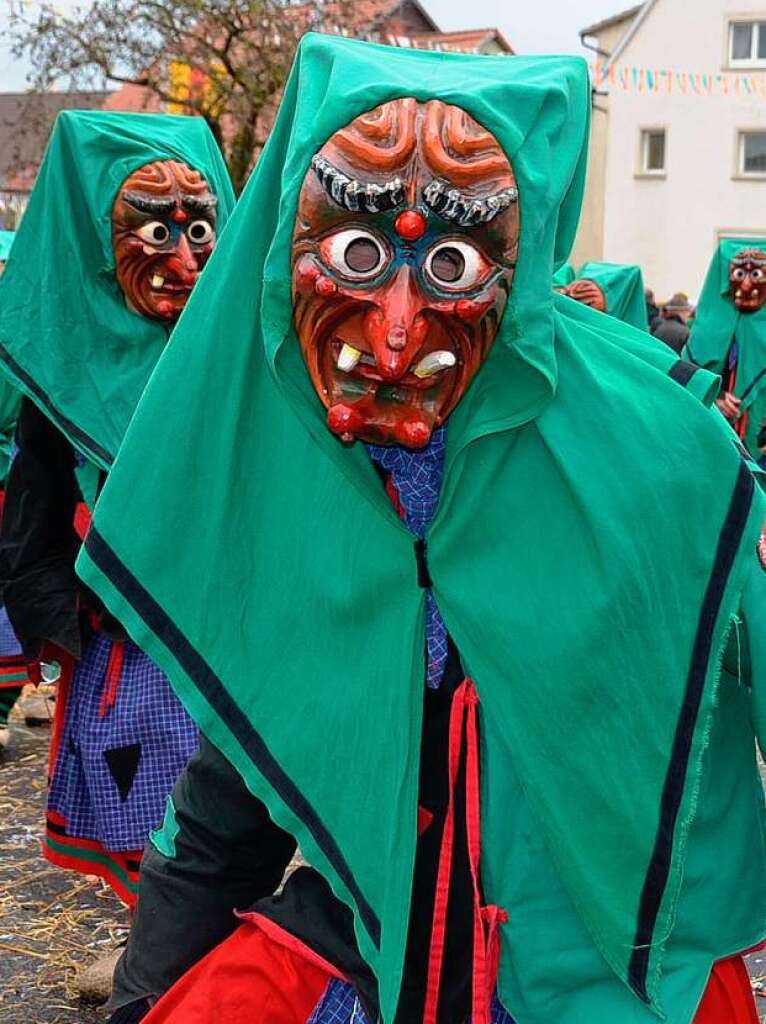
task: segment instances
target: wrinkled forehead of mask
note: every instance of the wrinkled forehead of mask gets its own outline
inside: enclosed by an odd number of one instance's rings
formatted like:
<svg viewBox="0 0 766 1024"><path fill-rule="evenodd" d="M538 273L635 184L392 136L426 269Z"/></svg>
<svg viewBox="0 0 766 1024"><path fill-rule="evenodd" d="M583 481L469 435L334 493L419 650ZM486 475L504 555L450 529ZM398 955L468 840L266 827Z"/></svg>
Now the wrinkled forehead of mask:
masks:
<svg viewBox="0 0 766 1024"><path fill-rule="evenodd" d="M766 252L754 248L741 250L730 262L730 274L734 275L736 271L741 270L749 271L756 268L761 270L766 271Z"/></svg>
<svg viewBox="0 0 766 1024"><path fill-rule="evenodd" d="M514 206L517 199L513 170L497 140L462 109L436 100L424 103L407 98L390 102L360 116L330 138L315 157L312 165L322 189L338 210L370 215L420 203L447 222L460 228L485 227Z"/></svg>
<svg viewBox="0 0 766 1024"><path fill-rule="evenodd" d="M150 162L130 174L121 185L114 211L115 218L124 217L130 210L150 214L161 214L171 212L175 203L191 211L208 212L215 209L216 199L204 177L184 163L172 160Z"/></svg>

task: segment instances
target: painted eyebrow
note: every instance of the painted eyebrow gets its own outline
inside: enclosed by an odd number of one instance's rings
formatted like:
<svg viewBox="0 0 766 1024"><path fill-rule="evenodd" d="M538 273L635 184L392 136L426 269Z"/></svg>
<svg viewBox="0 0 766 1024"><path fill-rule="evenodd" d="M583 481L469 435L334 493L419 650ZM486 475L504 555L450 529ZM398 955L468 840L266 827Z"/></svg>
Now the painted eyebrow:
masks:
<svg viewBox="0 0 766 1024"><path fill-rule="evenodd" d="M766 267L766 254L760 258L754 255L743 256L745 257L738 256L733 258L731 262L734 267L741 267L751 263L755 266L761 268Z"/></svg>
<svg viewBox="0 0 766 1024"><path fill-rule="evenodd" d="M312 161L311 166L325 192L338 205L352 212L377 213L393 210L405 202L405 190L401 179L397 177L383 185L361 182L348 176L323 157L316 155Z"/></svg>
<svg viewBox="0 0 766 1024"><path fill-rule="evenodd" d="M423 196L426 205L435 213L445 220L463 227L489 223L492 219L518 201L519 195L517 188L510 187L484 198L476 199L434 178L424 189Z"/></svg>
<svg viewBox="0 0 766 1024"><path fill-rule="evenodd" d="M199 212L203 213L212 211L216 208L218 201L217 197L211 194L202 196L189 194L182 195L182 206L193 212Z"/></svg>
<svg viewBox="0 0 766 1024"><path fill-rule="evenodd" d="M175 200L172 198L149 196L143 193L131 191L126 191L123 196L125 202L138 211L151 214L161 214L171 212L175 207Z"/></svg>

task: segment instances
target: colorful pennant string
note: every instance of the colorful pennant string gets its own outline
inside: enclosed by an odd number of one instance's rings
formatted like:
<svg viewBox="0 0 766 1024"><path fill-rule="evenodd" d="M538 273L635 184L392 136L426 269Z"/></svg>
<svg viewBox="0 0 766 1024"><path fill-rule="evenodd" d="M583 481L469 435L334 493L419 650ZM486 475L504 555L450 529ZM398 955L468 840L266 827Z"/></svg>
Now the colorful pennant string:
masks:
<svg viewBox="0 0 766 1024"><path fill-rule="evenodd" d="M627 92L654 94L662 93L670 95L677 92L686 96L749 96L766 98L766 74L724 73L709 73L674 69L646 68L621 64L599 62L591 66L594 88L602 88L607 86L619 88Z"/></svg>

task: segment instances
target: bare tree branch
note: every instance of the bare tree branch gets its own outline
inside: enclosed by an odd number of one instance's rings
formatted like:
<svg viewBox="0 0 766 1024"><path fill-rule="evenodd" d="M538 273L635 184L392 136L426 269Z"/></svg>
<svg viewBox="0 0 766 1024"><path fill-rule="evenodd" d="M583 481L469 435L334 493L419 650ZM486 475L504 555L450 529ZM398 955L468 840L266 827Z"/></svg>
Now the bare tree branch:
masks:
<svg viewBox="0 0 766 1024"><path fill-rule="evenodd" d="M242 187L264 140L263 115L283 87L299 39L305 31L322 23L326 11L331 8L333 29L355 35L360 17L353 15L352 0L310 0L297 6L287 0L92 0L91 5L60 15L48 1L31 18L19 9L12 9L6 34L16 57L25 58L33 68L28 81L39 93L61 84L74 91L130 85L141 91L146 108L171 106L205 118L220 145L238 191Z"/></svg>

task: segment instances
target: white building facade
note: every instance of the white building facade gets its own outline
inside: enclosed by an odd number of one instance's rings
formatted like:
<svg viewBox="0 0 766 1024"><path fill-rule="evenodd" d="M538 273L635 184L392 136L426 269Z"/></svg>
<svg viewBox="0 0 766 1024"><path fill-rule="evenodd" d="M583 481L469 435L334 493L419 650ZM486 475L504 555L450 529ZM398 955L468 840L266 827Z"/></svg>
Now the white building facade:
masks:
<svg viewBox="0 0 766 1024"><path fill-rule="evenodd" d="M598 48L604 81L595 92L588 193L574 257L576 263L589 259L641 264L646 282L662 301L678 290L697 297L717 239L728 236L766 237L766 0L649 0L644 4L582 31L585 43Z"/></svg>

